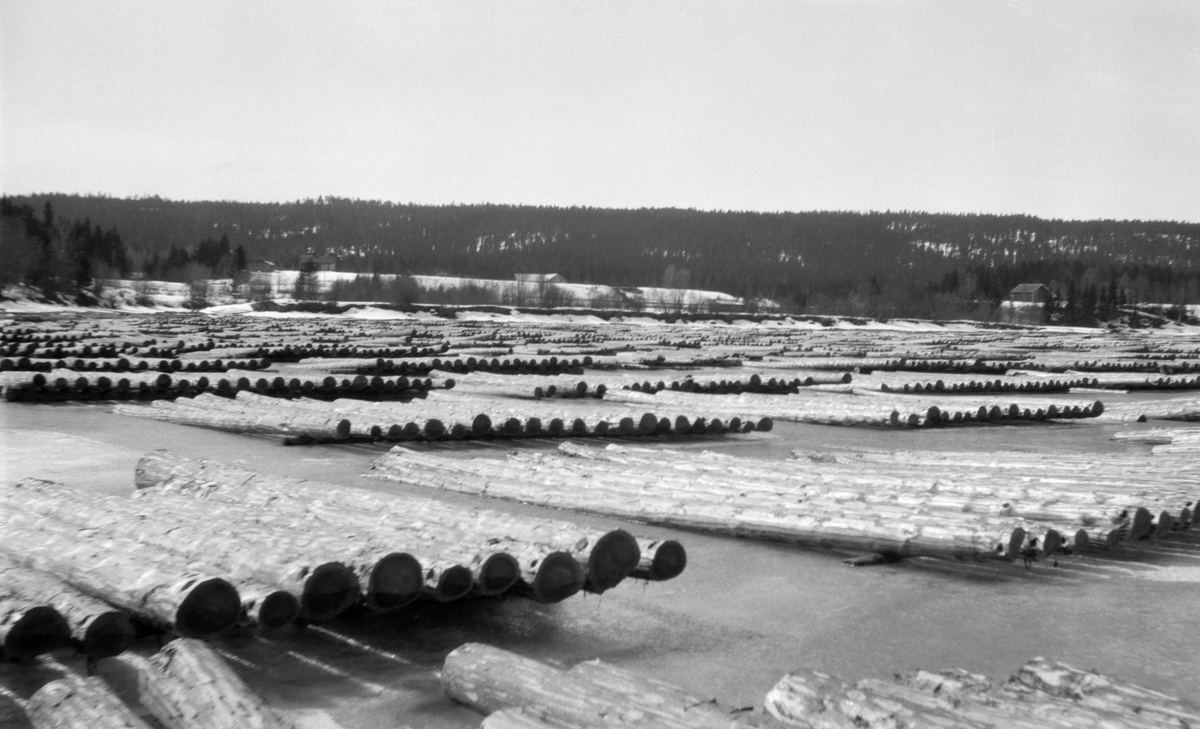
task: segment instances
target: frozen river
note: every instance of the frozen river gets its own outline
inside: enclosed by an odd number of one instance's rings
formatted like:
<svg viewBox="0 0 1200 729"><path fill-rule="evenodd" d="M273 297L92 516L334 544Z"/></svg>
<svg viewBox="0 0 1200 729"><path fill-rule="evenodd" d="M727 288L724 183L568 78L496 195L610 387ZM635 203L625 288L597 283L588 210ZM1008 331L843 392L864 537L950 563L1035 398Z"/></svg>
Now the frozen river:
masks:
<svg viewBox="0 0 1200 729"><path fill-rule="evenodd" d="M680 540L689 552L689 568L677 579L663 583L625 582L602 596L577 596L551 606L518 599L465 600L447 604L420 603L387 615L348 615L322 627L273 636L229 635L216 642L254 689L305 727L476 727L482 717L443 698L437 676L444 655L466 641L481 641L563 665L597 657L738 706L758 706L769 687L793 667L810 667L852 679L913 669L962 667L1000 680L1033 656L1044 656L1193 699L1200 691L1200 537L1191 534L1150 558L1133 545L1127 559L1066 558L1026 570L1019 563L955 564L922 559L857 569L843 565L844 554L695 534L446 493L420 495L503 510L545 515ZM0 439L5 481L34 475L120 495L132 490L134 464L146 451L165 447L186 456L214 458L256 470L359 488L404 492L408 487L358 477L388 447L381 444L284 448L275 441L111 415L107 405L0 406ZM1147 446L1109 440L1113 431L1149 427L1080 421L1063 425L1032 424L927 430L859 429L777 423L775 431L718 439L662 441L664 447L717 450L746 457L782 460L793 449L863 448L1064 452L1148 452ZM0 685L25 696L52 673L16 665L0 665ZM108 659L99 671L131 699L135 692L128 667ZM4 698L0 698L0 726L25 726ZM454 447L501 454L514 446L459 444ZM552 441L531 441L519 447L553 449ZM64 652L57 659L75 667L79 662ZM137 647L145 653L157 648L151 640Z"/></svg>

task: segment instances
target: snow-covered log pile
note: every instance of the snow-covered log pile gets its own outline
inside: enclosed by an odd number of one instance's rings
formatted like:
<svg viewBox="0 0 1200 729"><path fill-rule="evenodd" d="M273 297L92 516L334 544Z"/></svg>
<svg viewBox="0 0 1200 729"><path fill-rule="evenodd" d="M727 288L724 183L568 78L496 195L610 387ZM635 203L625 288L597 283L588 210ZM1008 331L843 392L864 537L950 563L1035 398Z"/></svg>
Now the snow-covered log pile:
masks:
<svg viewBox="0 0 1200 729"><path fill-rule="evenodd" d="M846 426L862 425L915 427L1020 420L1068 419L1093 417L1104 411L1102 403L1061 400L1013 400L979 399L972 401L960 397L944 398L944 393L934 393L917 396L855 389L851 386L832 385L802 388L786 397L744 392L734 397L707 398L697 394L664 389L651 396L640 392L610 389L606 395L608 401L635 404L649 404L684 412L703 409L707 416L750 418L767 417L776 420Z"/></svg>
<svg viewBox="0 0 1200 729"><path fill-rule="evenodd" d="M604 450L563 443L556 454L513 453L504 461L481 458L447 458L396 447L374 465L367 477L630 519L641 522L789 543L904 556L1028 559L1080 551L1088 545L1112 549L1128 539L1157 538L1190 526L1196 498L1196 467L1157 459L1081 458L1076 460L1003 453L966 454L910 453L802 457L783 462L765 462L705 452L701 454L611 446Z"/></svg>
<svg viewBox="0 0 1200 729"><path fill-rule="evenodd" d="M890 729L896 727L1019 729L1122 727L1133 729L1184 729L1200 725L1200 707L1184 700L1093 672L1087 672L1039 657L1022 666L1007 682L994 682L982 675L960 670L937 672L920 670L896 674L894 680L866 679L854 683L814 670L800 670L786 675L766 696L765 707L769 714L790 727L859 727L863 729Z"/></svg>
<svg viewBox="0 0 1200 729"><path fill-rule="evenodd" d="M1140 431L1119 432L1113 435L1113 439L1146 444L1152 446L1152 453L1156 455L1183 458L1190 456L1200 456L1200 429L1194 428L1182 429L1153 428L1148 430Z"/></svg>
<svg viewBox="0 0 1200 729"><path fill-rule="evenodd" d="M575 727L579 729L649 728L657 729L769 729L786 726L759 710L749 711L723 705L712 699L694 696L682 688L596 660L582 662L565 670L498 648L478 643L467 643L446 656L440 677L447 697L488 716L480 728L503 729L548 729L552 727Z"/></svg>
<svg viewBox="0 0 1200 729"><path fill-rule="evenodd" d="M207 394L144 405L117 405L116 413L241 433L275 435L293 439L285 442L334 441L350 438L370 440L554 437L684 435L771 430L772 422L768 416L740 417L724 408L720 413L724 418L680 418L673 413L635 411L622 405L610 405L598 400L530 400L514 407L498 399L466 394L441 393L438 398L422 402L419 408L401 404L342 399L327 402L305 398L281 399L243 391L233 398Z"/></svg>

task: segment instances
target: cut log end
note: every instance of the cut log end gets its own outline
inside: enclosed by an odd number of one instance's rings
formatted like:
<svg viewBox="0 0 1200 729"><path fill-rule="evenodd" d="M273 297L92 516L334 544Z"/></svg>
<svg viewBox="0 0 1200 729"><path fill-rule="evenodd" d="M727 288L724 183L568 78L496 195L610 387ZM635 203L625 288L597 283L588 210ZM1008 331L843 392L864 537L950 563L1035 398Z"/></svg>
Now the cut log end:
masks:
<svg viewBox="0 0 1200 729"><path fill-rule="evenodd" d="M100 615L90 622L82 640L82 650L89 658L96 659L111 657L121 654L131 645L136 636L136 630L131 620L123 613L114 611Z"/></svg>
<svg viewBox="0 0 1200 729"><path fill-rule="evenodd" d="M511 588L520 579L520 566L516 559L506 553L498 553L488 557L479 568L479 575L476 586L480 595L489 596L499 595Z"/></svg>
<svg viewBox="0 0 1200 729"><path fill-rule="evenodd" d="M370 575L367 592L367 605L376 610L389 610L401 607L415 600L421 593L423 582L423 572L419 561L411 555L404 553L392 553L377 562Z"/></svg>
<svg viewBox="0 0 1200 729"><path fill-rule="evenodd" d="M673 579L683 572L687 564L687 556L686 551L682 544L674 540L668 540L661 543L655 551L653 559L645 578L650 580L657 581Z"/></svg>
<svg viewBox="0 0 1200 729"><path fill-rule="evenodd" d="M455 565L442 571L435 590L431 597L441 602L448 602L464 597L471 592L474 582L473 577L469 569L460 565Z"/></svg>
<svg viewBox="0 0 1200 729"><path fill-rule="evenodd" d="M38 606L27 610L24 615L13 624L5 637L3 648L4 655L15 658L29 658L55 650L68 644L71 638L70 628L65 618L54 608L47 606Z"/></svg>
<svg viewBox="0 0 1200 729"><path fill-rule="evenodd" d="M306 581L301 599L301 617L312 620L324 620L334 617L350 606L357 598L360 586L357 578L351 570L342 564L333 562L323 564L314 569Z"/></svg>
<svg viewBox="0 0 1200 729"><path fill-rule="evenodd" d="M532 594L535 600L546 603L559 602L577 593L582 589L584 582L583 570L575 559L567 552L553 552L542 559L532 584Z"/></svg>
<svg viewBox="0 0 1200 729"><path fill-rule="evenodd" d="M299 616L301 610L299 600L291 594L285 591L276 591L267 595L263 600L256 613L256 621L259 628L266 631L279 630L293 623Z"/></svg>
<svg viewBox="0 0 1200 729"><path fill-rule="evenodd" d="M236 624L242 611L241 603L237 590L228 582L218 577L204 581L193 587L178 609L175 618L175 629L181 636L202 638L217 634Z"/></svg>
<svg viewBox="0 0 1200 729"><path fill-rule="evenodd" d="M626 531L618 529L604 534L594 545L588 559L587 589L592 592L601 593L613 587L632 573L637 567L641 557L640 548L635 538Z"/></svg>

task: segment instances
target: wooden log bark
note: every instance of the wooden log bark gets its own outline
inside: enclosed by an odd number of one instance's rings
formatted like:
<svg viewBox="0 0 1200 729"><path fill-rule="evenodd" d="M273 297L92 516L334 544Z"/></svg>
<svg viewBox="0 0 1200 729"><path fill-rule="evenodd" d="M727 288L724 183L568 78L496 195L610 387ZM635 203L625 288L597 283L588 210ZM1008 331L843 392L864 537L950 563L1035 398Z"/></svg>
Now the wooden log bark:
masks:
<svg viewBox="0 0 1200 729"><path fill-rule="evenodd" d="M800 670L784 676L766 695L764 705L769 714L786 723L803 727L820 727L824 729L890 729L904 727L929 727L933 729L978 729L995 726L990 723L973 720L948 710L902 699L881 696L824 673L811 670Z"/></svg>
<svg viewBox="0 0 1200 729"><path fill-rule="evenodd" d="M294 726L272 711L213 650L200 641L192 639L179 639L169 643L149 660L137 660L139 701L168 729L289 729Z"/></svg>
<svg viewBox="0 0 1200 729"><path fill-rule="evenodd" d="M586 529L565 522L519 516L483 509L462 509L431 499L399 498L353 489L338 489L293 479L282 479L224 466L216 462L186 459L158 450L140 460L136 477L139 487L157 486L169 491L192 492L254 505L272 503L272 508L311 509L299 500L321 501L321 516L331 522L412 535L415 531L439 549L457 548L459 554L476 556L505 551L516 557L526 581L547 599L571 587L554 581L569 576L566 570L555 571L559 576L551 580L548 570L562 561L553 553L565 553L585 566L597 565L597 574L620 574L620 570L635 569L641 554L628 548L631 540L635 549L638 543L626 534L607 538L610 532ZM614 545L620 549L616 557L607 557L607 550ZM606 563L617 564L615 573ZM511 549L495 549L510 544ZM473 558L464 561L477 565Z"/></svg>
<svg viewBox="0 0 1200 729"><path fill-rule="evenodd" d="M566 725L559 723L552 723L541 719L521 709L504 709L487 715L480 725L480 729L563 729Z"/></svg>
<svg viewBox="0 0 1200 729"><path fill-rule="evenodd" d="M149 725L130 710L107 686L100 678L82 678L72 675L46 684L31 697L24 707L33 729L150 729Z"/></svg>
<svg viewBox="0 0 1200 729"><path fill-rule="evenodd" d="M5 540L0 543L0 552L19 563L54 575L79 590L181 635L203 637L218 633L237 623L242 609L237 589L227 581L183 558L124 537L101 540L90 538L86 531L56 521L32 517L6 503L0 511L0 528L5 529Z"/></svg>
<svg viewBox="0 0 1200 729"><path fill-rule="evenodd" d="M6 655L31 656L63 645L61 619L65 624L67 638L75 643L89 658L96 659L118 655L129 646L135 635L134 627L125 613L74 588L52 575L23 567L15 561L0 554L0 642ZM25 626L6 627L20 613L22 605L51 610L55 616L45 615L44 619L30 618L28 611L17 621L24 620ZM22 644L29 645L31 641L22 634L27 627L34 627L33 651L21 648Z"/></svg>
<svg viewBox="0 0 1200 729"><path fill-rule="evenodd" d="M343 440L350 436L351 422L343 418L318 418L299 415L288 415L227 412L175 405L166 401L155 401L155 407L128 405L117 405L113 411L119 414L146 417L186 425L190 425L240 433L307 437L321 439Z"/></svg>
<svg viewBox="0 0 1200 729"><path fill-rule="evenodd" d="M0 504L44 530L61 535L77 534L96 545L106 538L129 540L142 547L139 553L160 552L213 573L225 575L245 593L241 611L268 630L281 627L296 617L296 598L280 592L300 595L310 615L327 617L326 611L346 608L358 593L357 578L343 566L297 562L285 549L252 549L256 541L245 524L226 524L210 521L214 514L200 509L191 514L149 509L134 501L29 478L13 486L0 487ZM260 528L259 540L270 539L270 534L263 535Z"/></svg>
<svg viewBox="0 0 1200 729"><path fill-rule="evenodd" d="M1109 726L1133 729L1159 729L1170 724L1161 723L1163 717L1144 715L1115 706L1100 708L1088 706L1016 683L993 684L983 676L960 670L941 672L919 671L898 675L895 683L869 679L859 682L858 686L885 696L898 697L931 706L948 707L959 713L1000 726L1062 727L1066 729L1091 729L1095 727Z"/></svg>
<svg viewBox="0 0 1200 729"><path fill-rule="evenodd" d="M1083 671L1063 663L1038 657L1023 665L1012 678L1010 682L1054 696L1077 702L1081 705L1109 712L1131 713L1160 723L1161 727L1177 727L1181 729L1200 726L1200 709L1193 703L1184 702L1178 698L1094 672Z"/></svg>
<svg viewBox="0 0 1200 729"><path fill-rule="evenodd" d="M618 670L584 666L579 670L564 671L510 652L482 644L472 643L460 647L447 656L442 671L442 686L448 697L485 714L506 710L518 709L546 723L576 727L653 727L663 729L725 729L756 726L770 726L774 722L757 722L749 716L743 722L709 701L691 700L682 689L658 682L649 681Z"/></svg>
<svg viewBox="0 0 1200 729"><path fill-rule="evenodd" d="M747 504L744 483L727 485L709 494L686 483L661 491L645 474L623 475L605 480L596 477L593 464L587 489L578 489L575 478L556 473L562 461L541 455L535 469L516 462L503 463L484 459L446 459L395 449L375 464L372 474L425 486L610 515L672 526L796 543L908 555L974 556L1015 558L1034 539L1043 536L1027 521L955 515L954 519L917 514L905 509L886 509L873 503L869 508L841 502L816 509L805 500L768 498Z"/></svg>

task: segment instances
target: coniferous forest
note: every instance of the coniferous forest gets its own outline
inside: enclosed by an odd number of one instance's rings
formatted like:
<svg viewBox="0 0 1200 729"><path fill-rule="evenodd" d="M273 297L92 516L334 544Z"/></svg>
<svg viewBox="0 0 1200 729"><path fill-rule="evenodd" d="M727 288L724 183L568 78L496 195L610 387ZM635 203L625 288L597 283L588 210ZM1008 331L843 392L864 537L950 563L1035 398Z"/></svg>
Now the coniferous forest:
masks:
<svg viewBox="0 0 1200 729"><path fill-rule="evenodd" d="M564 208L503 205L418 205L324 197L288 203L193 202L52 194L4 198L0 250L5 258L4 283L25 282L53 291L86 290L88 280L139 273L148 278L184 281L234 276L259 258L295 270L303 253L335 255L338 270L366 273L436 274L505 279L518 272L556 272L572 282L628 286L668 286L719 290L743 297L772 299L789 311L883 317L986 318L1018 282L1042 282L1050 288L1058 320L1079 324L1107 318L1118 306L1146 302L1173 305L1200 303L1200 224L1168 221L1057 220L1018 215L822 211L770 213L673 209Z"/></svg>

